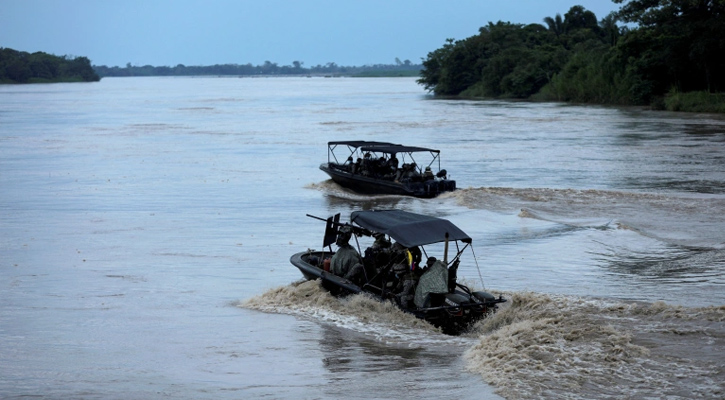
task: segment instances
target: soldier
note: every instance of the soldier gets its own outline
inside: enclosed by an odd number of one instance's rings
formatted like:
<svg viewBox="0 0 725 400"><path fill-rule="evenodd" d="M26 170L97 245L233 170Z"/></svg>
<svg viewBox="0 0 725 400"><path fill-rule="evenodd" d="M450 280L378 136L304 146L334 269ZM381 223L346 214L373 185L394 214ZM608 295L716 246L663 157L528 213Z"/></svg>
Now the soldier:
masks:
<svg viewBox="0 0 725 400"><path fill-rule="evenodd" d="M352 235L352 228L349 226L341 226L338 231L336 243L339 247L337 251L331 258L330 267L332 273L341 277L351 280L357 276L363 269L363 261L356 249L348 243Z"/></svg>
<svg viewBox="0 0 725 400"><path fill-rule="evenodd" d="M407 309L412 306L412 301L414 298L415 290L418 280L418 276L406 265L402 263L397 263L393 269L398 280L398 283L394 290L395 296L398 303L403 309Z"/></svg>
<svg viewBox="0 0 725 400"><path fill-rule="evenodd" d="M351 173L356 174L360 174L362 170L362 159L359 157L358 157L351 169Z"/></svg>
<svg viewBox="0 0 725 400"><path fill-rule="evenodd" d="M361 171L360 173L364 176L368 176L372 175L373 165L372 166L373 161L371 159L371 155L368 151L364 156L361 167Z"/></svg>
<svg viewBox="0 0 725 400"><path fill-rule="evenodd" d="M419 283L415 291L414 302L417 307L424 307L430 293L438 294L449 293L448 271L446 266L441 260L436 260L430 265L419 279Z"/></svg>
<svg viewBox="0 0 725 400"><path fill-rule="evenodd" d="M392 154L390 159L388 160L387 165L387 169L386 174L388 179L395 179L393 178L397 175L398 169L398 164L399 162L395 154Z"/></svg>
<svg viewBox="0 0 725 400"><path fill-rule="evenodd" d="M411 163L409 168L410 168L407 175L408 179L413 180L418 180L422 177L418 169L417 164L413 162L414 163Z"/></svg>
<svg viewBox="0 0 725 400"><path fill-rule="evenodd" d="M379 269L387 265L390 257L388 251L391 246L390 241L385 236L385 234L380 233L372 234L375 239L373 244L365 250L364 263L368 271L378 272Z"/></svg>
<svg viewBox="0 0 725 400"><path fill-rule="evenodd" d="M423 174L423 180L430 180L434 179L434 175L432 171L430 166L426 166L428 167L425 167L425 170Z"/></svg>

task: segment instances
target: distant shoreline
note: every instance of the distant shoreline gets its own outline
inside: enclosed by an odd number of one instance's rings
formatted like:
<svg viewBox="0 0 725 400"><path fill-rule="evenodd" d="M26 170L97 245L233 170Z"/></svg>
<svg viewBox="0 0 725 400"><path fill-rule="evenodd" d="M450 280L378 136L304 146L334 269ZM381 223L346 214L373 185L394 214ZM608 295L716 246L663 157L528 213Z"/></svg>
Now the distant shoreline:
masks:
<svg viewBox="0 0 725 400"><path fill-rule="evenodd" d="M298 62L291 66L280 66L275 63L268 62L263 65L254 66L250 64L230 64L207 66L187 66L180 64L174 67L144 65L146 66L135 66L128 64L124 67L93 66L94 71L101 77L148 76L278 76L359 76L363 77L420 76L422 65L411 64L408 60L401 62L397 59L395 64L383 64L359 66L340 66L334 63L303 68L302 63Z"/></svg>
<svg viewBox="0 0 725 400"><path fill-rule="evenodd" d="M418 78L420 74L416 71L411 71L411 73L394 72L388 73L381 73L333 74L286 74L282 75L274 74L242 75L220 74L177 75L154 75L132 76L108 76L105 78L142 78L146 77L155 78L228 78L232 79L237 78L251 79L264 78Z"/></svg>
<svg viewBox="0 0 725 400"><path fill-rule="evenodd" d="M75 82L92 82L99 81L100 77L95 73L87 57L71 57L65 56L61 57L41 52L30 53L7 48L0 47L0 84L56 83Z"/></svg>

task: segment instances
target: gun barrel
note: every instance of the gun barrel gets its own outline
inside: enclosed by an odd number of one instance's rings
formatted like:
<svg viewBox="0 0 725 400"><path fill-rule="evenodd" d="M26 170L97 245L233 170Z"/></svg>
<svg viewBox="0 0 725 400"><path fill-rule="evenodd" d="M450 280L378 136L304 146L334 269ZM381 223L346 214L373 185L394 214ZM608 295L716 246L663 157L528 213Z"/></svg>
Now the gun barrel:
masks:
<svg viewBox="0 0 725 400"><path fill-rule="evenodd" d="M307 217L310 217L318 220L325 221L327 220L324 218L318 217L310 214L306 214Z"/></svg>

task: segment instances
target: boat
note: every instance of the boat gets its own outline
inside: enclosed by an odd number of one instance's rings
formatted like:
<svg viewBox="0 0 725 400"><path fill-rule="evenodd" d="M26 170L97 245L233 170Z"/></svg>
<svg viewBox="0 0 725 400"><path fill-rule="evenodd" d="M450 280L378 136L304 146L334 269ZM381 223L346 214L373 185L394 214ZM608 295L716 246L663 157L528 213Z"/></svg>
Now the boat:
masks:
<svg viewBox="0 0 725 400"><path fill-rule="evenodd" d="M467 330L476 322L495 312L499 304L507 301L501 295L497 297L485 291L475 291L457 281L458 267L465 250L470 248L472 253L472 239L449 220L400 210L367 210L351 212L350 222L341 223L339 214L325 219L311 215L306 215L326 222L322 250L309 249L292 255L290 261L307 280L320 280L322 286L336 297L364 293L380 301L390 301L403 311L414 315L441 329L444 334L457 335ZM348 236L354 238L361 263L358 273L353 276L335 274L333 243L338 243L343 232L353 232ZM406 282L412 282L413 289L401 294L400 288L406 286ZM361 252L361 241L375 241Z"/></svg>
<svg viewBox="0 0 725 400"><path fill-rule="evenodd" d="M328 161L320 165L320 169L329 175L332 180L341 186L363 194L382 194L405 195L426 198L431 198L456 189L456 181L448 178L448 172L440 167L440 151L436 149L373 141L330 141L328 145Z"/></svg>

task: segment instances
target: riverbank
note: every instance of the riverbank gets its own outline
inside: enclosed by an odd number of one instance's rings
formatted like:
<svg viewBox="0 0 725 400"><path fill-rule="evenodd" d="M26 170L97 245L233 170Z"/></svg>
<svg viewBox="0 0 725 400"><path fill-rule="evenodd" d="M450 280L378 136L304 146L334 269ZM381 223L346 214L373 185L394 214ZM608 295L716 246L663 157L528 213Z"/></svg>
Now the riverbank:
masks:
<svg viewBox="0 0 725 400"><path fill-rule="evenodd" d="M641 107L648 107L654 110L681 112L702 113L725 114L725 93L711 93L704 91L686 92L684 93L672 90L663 97L658 98L650 104ZM627 104L613 104L605 102L589 101L590 102L569 101L563 100L540 92L526 99L506 98L471 95L470 89L457 96L436 96L436 98L447 99L456 99L477 100L492 99L512 101L555 102L563 102L575 104L614 105L622 106Z"/></svg>
<svg viewBox="0 0 725 400"><path fill-rule="evenodd" d="M662 105L662 110L673 111L693 112L704 113L721 113L725 114L725 93L711 93L703 91L682 93L675 91L670 91L663 100Z"/></svg>
<svg viewBox="0 0 725 400"><path fill-rule="evenodd" d="M75 83L94 82L98 81L87 81L82 78L78 77L69 77L67 78L48 79L38 78L31 78L23 82L19 82L11 80L0 80L0 85L13 85L36 84L62 83Z"/></svg>

